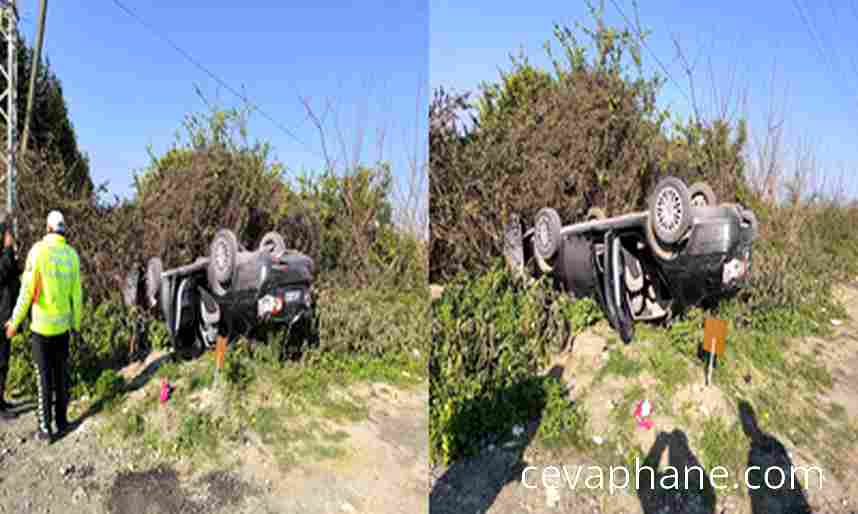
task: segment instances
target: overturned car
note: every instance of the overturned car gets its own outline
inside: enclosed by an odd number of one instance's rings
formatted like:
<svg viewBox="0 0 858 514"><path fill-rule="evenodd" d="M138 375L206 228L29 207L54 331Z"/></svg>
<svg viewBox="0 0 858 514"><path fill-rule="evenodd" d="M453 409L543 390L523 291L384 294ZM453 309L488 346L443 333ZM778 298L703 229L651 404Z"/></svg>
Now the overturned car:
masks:
<svg viewBox="0 0 858 514"><path fill-rule="evenodd" d="M160 257L153 257L147 262L144 280L145 304L160 311L174 347L204 349L213 346L218 335L229 337L251 332L262 326L281 326L292 329L298 326L309 327L314 317L314 297L312 289L314 264L311 258L297 251L288 249L282 236L275 232L265 233L256 251L248 251L240 246L235 234L231 230L223 229L217 232L211 243L208 256L198 258L188 265L164 270Z"/></svg>
<svg viewBox="0 0 858 514"><path fill-rule="evenodd" d="M600 303L610 324L627 344L633 338L635 321L667 319L687 307L736 291L748 280L752 259L752 244L758 234L758 222L753 212L737 204L718 204L712 187L703 182L688 186L677 177L665 177L658 182L649 199L649 210L608 218L600 209L591 209L585 221L564 226L554 208L543 208L537 213L533 227L526 229L518 217L513 216L505 229L504 254L507 264L518 272L532 271L538 274L551 274L558 286L575 297L590 297Z"/></svg>

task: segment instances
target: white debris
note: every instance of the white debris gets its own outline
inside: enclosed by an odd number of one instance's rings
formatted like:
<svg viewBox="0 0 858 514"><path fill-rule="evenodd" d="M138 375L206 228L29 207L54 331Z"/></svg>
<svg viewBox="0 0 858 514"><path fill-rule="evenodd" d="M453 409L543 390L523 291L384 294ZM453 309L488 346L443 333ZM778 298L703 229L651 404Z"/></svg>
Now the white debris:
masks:
<svg viewBox="0 0 858 514"><path fill-rule="evenodd" d="M600 436L594 436L593 439L594 443L598 445L602 445L604 441L604 438Z"/></svg>
<svg viewBox="0 0 858 514"><path fill-rule="evenodd" d="M524 432L524 428L520 425L515 425L512 429L512 431L513 437L517 437L521 436Z"/></svg>
<svg viewBox="0 0 858 514"><path fill-rule="evenodd" d="M841 326L843 323L843 321L838 319L832 319L831 322L832 325L837 326Z"/></svg>

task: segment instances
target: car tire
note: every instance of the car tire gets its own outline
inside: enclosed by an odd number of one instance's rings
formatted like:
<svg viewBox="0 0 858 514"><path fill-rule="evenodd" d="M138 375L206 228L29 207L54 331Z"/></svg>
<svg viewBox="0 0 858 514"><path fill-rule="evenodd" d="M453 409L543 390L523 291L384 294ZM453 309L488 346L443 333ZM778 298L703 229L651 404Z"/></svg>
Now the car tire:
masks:
<svg viewBox="0 0 858 514"><path fill-rule="evenodd" d="M158 297L160 292L161 282L161 274L163 271L163 265L160 257L152 257L147 263L145 277L146 308L154 308L158 303Z"/></svg>
<svg viewBox="0 0 858 514"><path fill-rule="evenodd" d="M533 243L535 252L543 261L547 262L556 255L560 244L561 237L560 233L562 226L559 215L556 210L549 208L542 208L537 214L535 218Z"/></svg>
<svg viewBox="0 0 858 514"><path fill-rule="evenodd" d="M650 198L649 218L648 223L652 228L659 241L668 245L672 245L680 241L687 232L691 224L691 218L689 189L681 180L675 177L666 177L658 182Z"/></svg>
<svg viewBox="0 0 858 514"><path fill-rule="evenodd" d="M612 233L606 239L606 252L605 256L606 262L604 277L604 294L615 329L624 343L629 344L634 336L634 319L630 309L624 277L625 270L624 253L619 239ZM616 287L620 289L619 295L615 294Z"/></svg>
<svg viewBox="0 0 858 514"><path fill-rule="evenodd" d="M236 264L239 245L235 233L228 229L222 229L217 232L210 245L209 260L207 268L207 279L209 287L213 292L221 296L228 293L235 281Z"/></svg>
<svg viewBox="0 0 858 514"><path fill-rule="evenodd" d="M273 258L278 259L286 250L286 245L285 240L282 235L277 232L272 231L265 234L262 238L259 244L258 250L266 252Z"/></svg>
<svg viewBox="0 0 858 514"><path fill-rule="evenodd" d="M692 185L689 189L689 196L691 207L711 207L717 205L717 197L711 186L705 182L699 182Z"/></svg>

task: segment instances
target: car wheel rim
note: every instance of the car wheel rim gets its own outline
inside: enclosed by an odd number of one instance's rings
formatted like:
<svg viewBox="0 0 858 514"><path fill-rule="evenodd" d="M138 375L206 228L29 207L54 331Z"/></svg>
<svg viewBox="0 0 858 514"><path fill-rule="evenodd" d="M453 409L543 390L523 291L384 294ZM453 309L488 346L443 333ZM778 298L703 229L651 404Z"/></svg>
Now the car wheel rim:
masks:
<svg viewBox="0 0 858 514"><path fill-rule="evenodd" d="M669 233L675 233L679 228L683 214L682 200L678 191L671 187L662 190L658 195L655 206L656 222L658 227Z"/></svg>
<svg viewBox="0 0 858 514"><path fill-rule="evenodd" d="M215 268L220 281L225 281L227 277L225 276L228 268L229 252L225 242L220 242L216 245L214 254L215 264Z"/></svg>
<svg viewBox="0 0 858 514"><path fill-rule="evenodd" d="M543 255L548 253L548 250L551 246L552 238L550 232L549 225L547 221L543 219L539 224L537 232L540 249Z"/></svg>
<svg viewBox="0 0 858 514"><path fill-rule="evenodd" d="M701 194L693 196L690 203L692 207L707 207L707 201L705 195Z"/></svg>

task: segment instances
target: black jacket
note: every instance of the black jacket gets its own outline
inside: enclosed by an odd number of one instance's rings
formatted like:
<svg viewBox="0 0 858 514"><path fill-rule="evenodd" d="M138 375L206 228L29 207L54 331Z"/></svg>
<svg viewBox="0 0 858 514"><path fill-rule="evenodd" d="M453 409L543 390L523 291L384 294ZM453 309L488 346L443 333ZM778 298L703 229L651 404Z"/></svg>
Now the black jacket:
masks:
<svg viewBox="0 0 858 514"><path fill-rule="evenodd" d="M13 249L11 248L3 248L0 252L0 323L4 323L10 318L19 294L21 271Z"/></svg>

